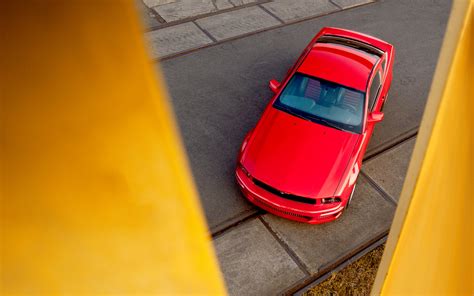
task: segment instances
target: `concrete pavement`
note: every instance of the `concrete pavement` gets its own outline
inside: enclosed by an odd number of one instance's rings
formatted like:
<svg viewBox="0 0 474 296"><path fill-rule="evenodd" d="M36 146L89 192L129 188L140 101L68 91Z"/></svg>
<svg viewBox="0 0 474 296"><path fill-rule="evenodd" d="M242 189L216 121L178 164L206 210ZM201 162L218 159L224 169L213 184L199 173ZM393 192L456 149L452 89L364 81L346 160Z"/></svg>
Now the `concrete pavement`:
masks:
<svg viewBox="0 0 474 296"><path fill-rule="evenodd" d="M288 285L294 284L305 278L306 274L290 256L282 245L276 242L274 236L267 229L260 219L257 218L237 226L231 231L226 232L222 235L216 238L214 242L221 264L221 269L225 278L230 295L274 295L286 289Z"/></svg>
<svg viewBox="0 0 474 296"><path fill-rule="evenodd" d="M272 295L285 291L311 278L327 267L387 233L403 181L417 128L419 124L431 81L451 4L444 1L400 1L390 0L371 4L327 15L221 43L161 62L194 175L211 232L219 233L215 239L215 246L231 295ZM235 183L233 173L238 149L247 131L254 126L271 95L266 85L271 78L281 79L314 34L323 26L339 26L371 34L393 43L397 50L392 88L385 109L385 120L377 126L368 151L378 151L389 143L400 143L364 163L363 173L359 178L353 204L339 220L325 225L309 225L288 221L269 214L261 214L242 197ZM247 218L237 226L232 225Z"/></svg>
<svg viewBox="0 0 474 296"><path fill-rule="evenodd" d="M411 138L377 156L364 163L363 172L378 186L385 192L396 202L398 202L403 184L404 178L406 174L411 156L415 143L416 138Z"/></svg>
<svg viewBox="0 0 474 296"><path fill-rule="evenodd" d="M144 4L149 8L153 10L168 23L211 13L217 13L223 10L240 6L251 3L255 3L258 1L256 0L202 0L198 1L194 0L143 0Z"/></svg>
<svg viewBox="0 0 474 296"><path fill-rule="evenodd" d="M140 5L146 13L144 15L144 25L151 30L146 35L150 48L150 52L153 58L163 58L206 46L210 43L218 43L231 38L235 38L246 34L253 33L309 18L338 11L372 2L372 0L300 0L296 1L278 0L205 0L201 1L187 0L145 0ZM188 30L184 29L193 27Z"/></svg>

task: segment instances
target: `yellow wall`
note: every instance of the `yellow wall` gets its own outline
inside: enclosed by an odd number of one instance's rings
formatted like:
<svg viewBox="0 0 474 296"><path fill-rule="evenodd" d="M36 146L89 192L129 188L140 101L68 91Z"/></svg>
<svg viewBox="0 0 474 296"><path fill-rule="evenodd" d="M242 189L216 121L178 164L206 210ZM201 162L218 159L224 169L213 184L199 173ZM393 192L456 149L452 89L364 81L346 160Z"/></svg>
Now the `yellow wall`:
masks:
<svg viewBox="0 0 474 296"><path fill-rule="evenodd" d="M1 260L0 294L27 293L35 292L100 294L104 293L199 294L225 294L224 289L183 151L161 79L157 79L144 47L142 34L133 1L77 1L1 1L0 18L2 35L1 48Z"/></svg>
<svg viewBox="0 0 474 296"><path fill-rule="evenodd" d="M473 97L474 91L474 45L473 1L455 1L438 66L413 156L387 245L372 294L395 295L474 295L474 193L473 189L474 183L474 136Z"/></svg>

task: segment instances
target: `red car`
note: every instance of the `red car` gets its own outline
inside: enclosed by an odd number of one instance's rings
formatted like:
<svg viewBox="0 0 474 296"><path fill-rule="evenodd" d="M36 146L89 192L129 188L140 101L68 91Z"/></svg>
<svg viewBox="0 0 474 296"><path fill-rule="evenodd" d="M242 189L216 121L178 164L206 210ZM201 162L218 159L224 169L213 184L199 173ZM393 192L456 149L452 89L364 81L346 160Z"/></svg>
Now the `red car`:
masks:
<svg viewBox="0 0 474 296"><path fill-rule="evenodd" d="M338 218L351 201L364 154L372 134L375 124L383 119L382 108L387 99L387 94L391 85L394 54L394 49L391 44L370 36L347 30L336 28L323 28L312 40L290 70L282 83L271 79L269 87L275 93L256 126L245 138L240 150L236 172L236 178L245 196L254 204L273 214L294 220L314 224L332 221Z"/></svg>

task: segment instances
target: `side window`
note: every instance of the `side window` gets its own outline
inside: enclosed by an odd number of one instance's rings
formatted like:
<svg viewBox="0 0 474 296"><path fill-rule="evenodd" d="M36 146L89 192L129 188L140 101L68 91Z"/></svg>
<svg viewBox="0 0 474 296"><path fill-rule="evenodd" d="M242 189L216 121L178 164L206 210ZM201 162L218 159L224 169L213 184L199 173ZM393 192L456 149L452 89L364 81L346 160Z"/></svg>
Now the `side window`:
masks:
<svg viewBox="0 0 474 296"><path fill-rule="evenodd" d="M368 109L371 110L372 110L373 106L378 94L381 84L381 76L380 69L375 76L370 87L369 92L369 96Z"/></svg>
<svg viewBox="0 0 474 296"><path fill-rule="evenodd" d="M382 64L382 69L384 72L386 68L387 56L388 55L384 54Z"/></svg>

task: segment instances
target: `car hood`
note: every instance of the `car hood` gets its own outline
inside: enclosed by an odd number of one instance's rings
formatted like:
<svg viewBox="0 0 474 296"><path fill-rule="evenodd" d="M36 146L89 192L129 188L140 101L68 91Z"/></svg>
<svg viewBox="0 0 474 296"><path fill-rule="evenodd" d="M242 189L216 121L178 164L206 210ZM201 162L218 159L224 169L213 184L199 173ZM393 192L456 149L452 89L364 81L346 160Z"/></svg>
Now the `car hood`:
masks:
<svg viewBox="0 0 474 296"><path fill-rule="evenodd" d="M329 197L333 196L350 160L355 146L360 135L335 129L296 117L271 107L266 113L255 129L240 160L253 177L281 191L297 195L316 198Z"/></svg>

